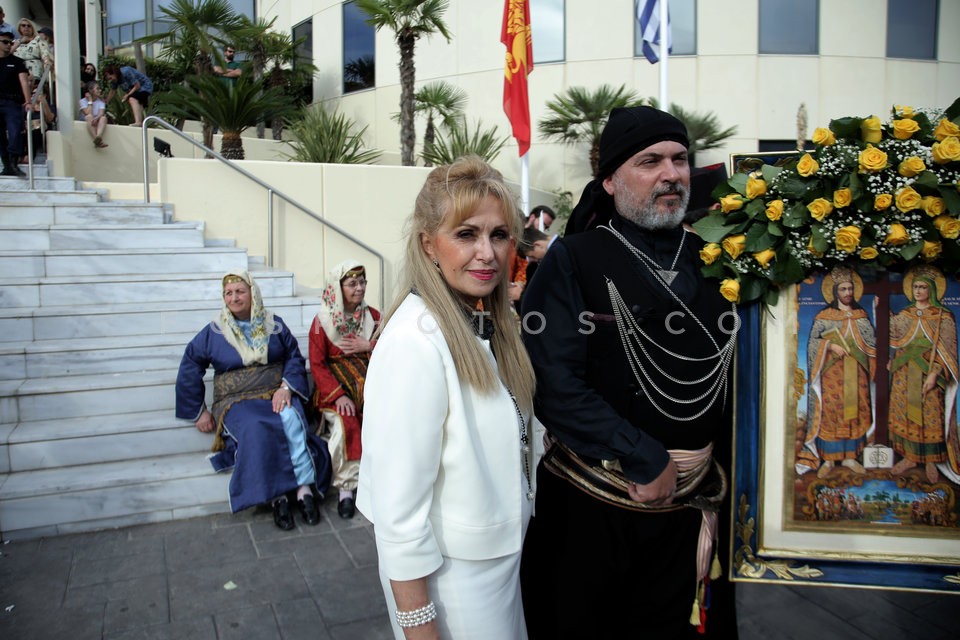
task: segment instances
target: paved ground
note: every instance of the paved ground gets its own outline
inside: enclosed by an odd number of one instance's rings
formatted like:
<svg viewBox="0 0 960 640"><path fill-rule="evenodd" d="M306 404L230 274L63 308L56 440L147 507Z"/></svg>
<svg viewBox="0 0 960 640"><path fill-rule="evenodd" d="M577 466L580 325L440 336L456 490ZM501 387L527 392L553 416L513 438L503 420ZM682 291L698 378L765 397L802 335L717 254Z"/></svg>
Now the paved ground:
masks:
<svg viewBox="0 0 960 640"><path fill-rule="evenodd" d="M322 522L313 528L301 523L290 533L276 529L268 509L0 545L0 640L233 640L376 640L392 638L376 570L376 556L371 527L360 515L349 521L338 518L334 499L325 502ZM862 640L920 638L927 640L956 640L960 624L960 596L857 589L787 586L782 584L738 583L738 614L741 640Z"/></svg>

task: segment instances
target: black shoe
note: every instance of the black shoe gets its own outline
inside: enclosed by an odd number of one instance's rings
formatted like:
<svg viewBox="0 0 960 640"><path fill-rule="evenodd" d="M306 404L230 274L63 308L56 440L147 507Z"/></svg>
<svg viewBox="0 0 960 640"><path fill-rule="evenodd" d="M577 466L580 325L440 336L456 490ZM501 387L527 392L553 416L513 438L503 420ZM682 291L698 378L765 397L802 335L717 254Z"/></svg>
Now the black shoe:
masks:
<svg viewBox="0 0 960 640"><path fill-rule="evenodd" d="M5 165L0 175L7 176L25 177L26 175L18 166L14 165Z"/></svg>
<svg viewBox="0 0 960 640"><path fill-rule="evenodd" d="M340 499L337 510L340 517L348 519L354 517L355 513L355 500L351 497Z"/></svg>
<svg viewBox="0 0 960 640"><path fill-rule="evenodd" d="M320 517L319 510L312 494L308 493L298 500L298 504L301 515L305 523L312 526L318 524Z"/></svg>
<svg viewBox="0 0 960 640"><path fill-rule="evenodd" d="M290 511L288 499L280 499L273 502L273 515L276 526L285 531L292 530L295 526L293 516Z"/></svg>

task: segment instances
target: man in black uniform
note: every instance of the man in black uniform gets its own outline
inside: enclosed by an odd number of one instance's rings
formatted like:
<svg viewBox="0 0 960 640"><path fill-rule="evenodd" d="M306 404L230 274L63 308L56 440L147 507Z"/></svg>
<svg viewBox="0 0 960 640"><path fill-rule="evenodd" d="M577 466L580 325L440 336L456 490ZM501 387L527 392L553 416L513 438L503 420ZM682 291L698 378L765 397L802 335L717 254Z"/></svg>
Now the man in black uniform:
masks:
<svg viewBox="0 0 960 640"><path fill-rule="evenodd" d="M0 116L3 120L3 125L0 129L0 134L5 133L6 140L0 139L0 152L2 152L3 176L23 176L24 174L17 165L17 159L23 152L23 134L25 123L25 111L29 106L30 98L29 75L23 60L11 53L14 39L13 32L3 30L0 34Z"/></svg>
<svg viewBox="0 0 960 640"><path fill-rule="evenodd" d="M659 639L697 637L698 625L711 633L737 637L732 592L718 564L718 512L725 507L726 477L717 459L729 458L732 367L737 321L734 307L720 296L718 283L704 281L699 271L701 240L683 225L690 190L687 131L679 119L650 107L614 108L600 139L600 171L573 212L566 235L548 252L523 297L524 339L537 374L536 414L553 440L538 469L536 511L526 539L521 573L525 610L531 639L646 637Z"/></svg>

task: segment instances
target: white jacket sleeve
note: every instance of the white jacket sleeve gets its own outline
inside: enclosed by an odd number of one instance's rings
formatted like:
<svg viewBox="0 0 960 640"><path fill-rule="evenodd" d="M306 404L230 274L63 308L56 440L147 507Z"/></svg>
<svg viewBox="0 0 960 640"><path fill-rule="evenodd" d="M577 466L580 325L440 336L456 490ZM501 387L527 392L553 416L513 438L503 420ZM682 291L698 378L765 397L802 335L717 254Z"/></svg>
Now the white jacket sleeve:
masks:
<svg viewBox="0 0 960 640"><path fill-rule="evenodd" d="M415 324L397 318L378 342L372 355L365 384L360 481L358 508L373 522L382 571L393 580L406 580L424 577L439 568L443 561L429 516L440 466L445 422L448 410L448 394L446 364L436 345Z"/></svg>

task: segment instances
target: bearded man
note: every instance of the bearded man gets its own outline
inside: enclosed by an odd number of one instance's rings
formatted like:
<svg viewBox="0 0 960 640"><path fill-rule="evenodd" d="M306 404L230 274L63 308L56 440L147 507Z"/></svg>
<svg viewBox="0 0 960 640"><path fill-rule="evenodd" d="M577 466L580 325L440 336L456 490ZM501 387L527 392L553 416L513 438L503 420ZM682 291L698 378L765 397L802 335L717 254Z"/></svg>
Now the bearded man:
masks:
<svg viewBox="0 0 960 640"><path fill-rule="evenodd" d="M523 298L524 338L537 375L536 416L546 425L550 447L538 467L536 509L526 540L521 575L530 638L697 637L711 599L709 633L737 637L731 590L718 566L718 517L726 491L726 477L716 458L729 458L731 370L737 323L734 307L720 296L717 283L705 281L699 271L700 238L682 225L690 192L689 142L684 124L669 114L646 106L614 109L601 135L599 175L587 188L574 211L564 238L553 244Z"/></svg>

